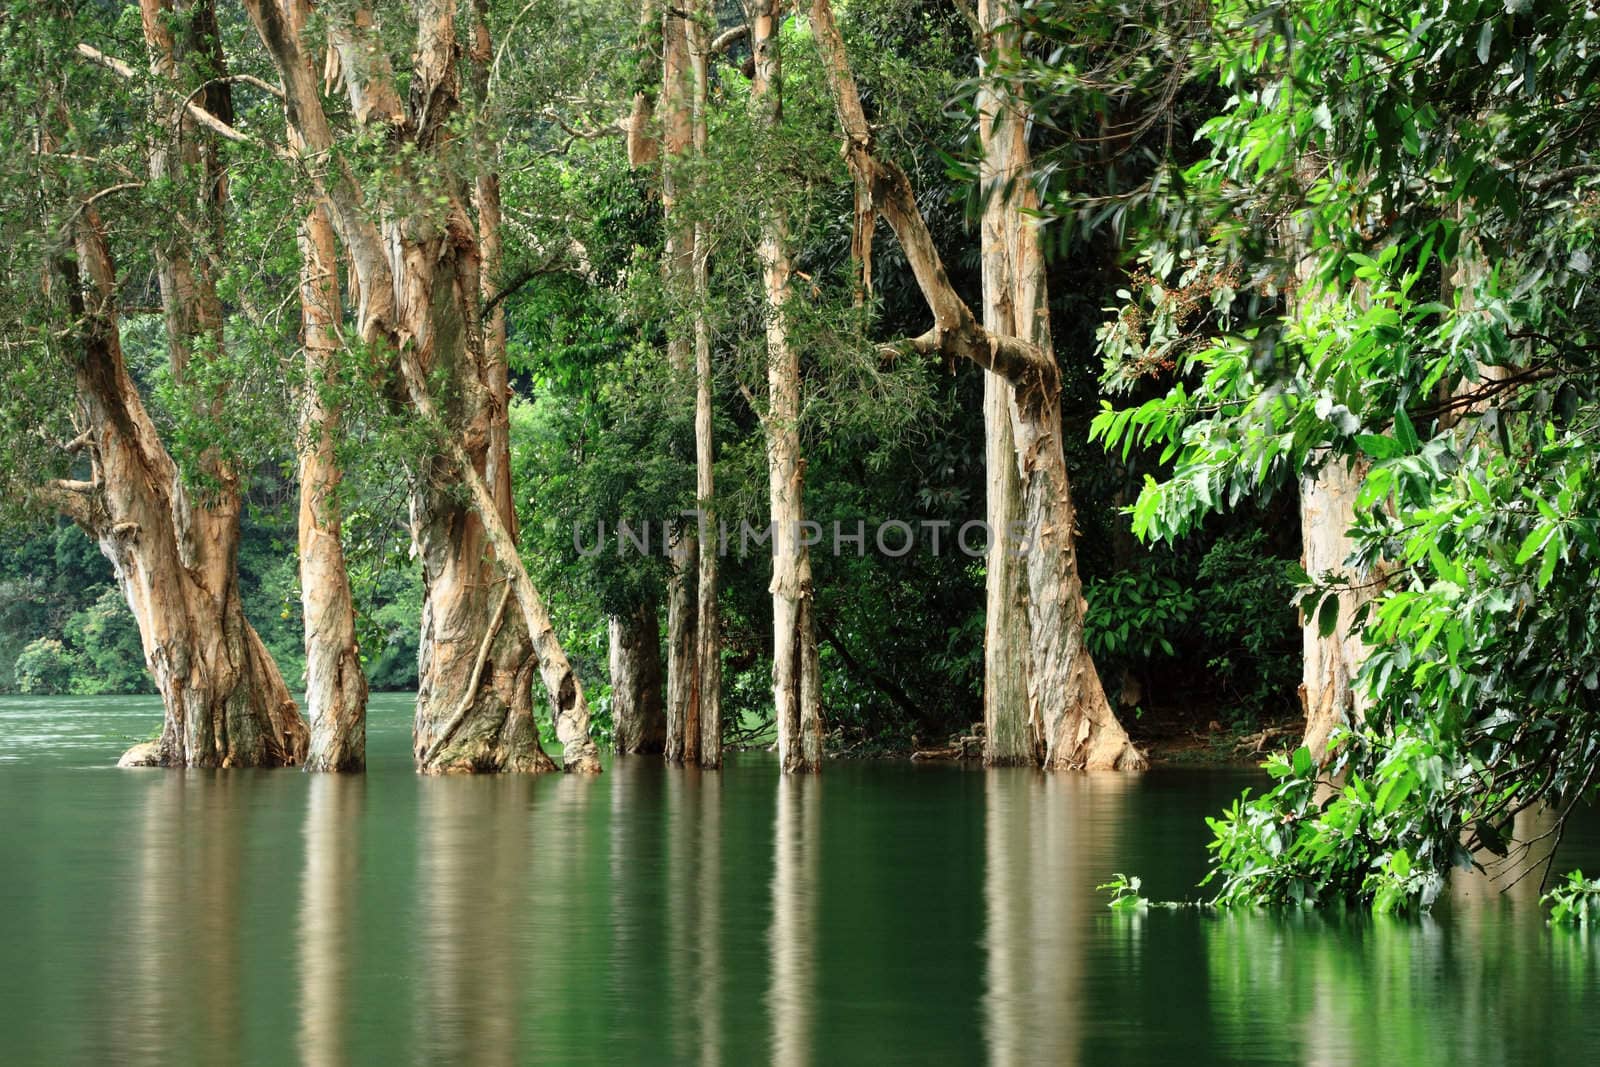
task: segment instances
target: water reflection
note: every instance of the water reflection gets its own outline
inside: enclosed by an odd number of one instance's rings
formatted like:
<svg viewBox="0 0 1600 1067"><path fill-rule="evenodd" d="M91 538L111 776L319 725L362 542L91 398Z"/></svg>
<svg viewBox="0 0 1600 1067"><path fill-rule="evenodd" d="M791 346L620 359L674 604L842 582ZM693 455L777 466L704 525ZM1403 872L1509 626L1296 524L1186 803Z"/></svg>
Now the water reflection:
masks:
<svg viewBox="0 0 1600 1067"><path fill-rule="evenodd" d="M998 1067L1042 1062L1068 1064L1080 1059L1086 974L1093 961L1086 958L1085 941L1090 925L1104 913L1104 902L1092 891L1119 839L1126 797L1136 779L1126 774L1045 774L1031 770L995 768L985 772L985 990L982 1001L989 1060Z"/></svg>
<svg viewBox="0 0 1600 1067"><path fill-rule="evenodd" d="M522 962L534 958L525 935L523 888L529 865L529 839L536 822L533 801L534 780L526 775L421 778L418 796L420 929L416 931L418 957L414 971L420 981L415 1007L416 1046L425 1062L465 1058L481 1064L511 1064L519 1061L518 1030Z"/></svg>
<svg viewBox="0 0 1600 1067"><path fill-rule="evenodd" d="M723 1019L721 819L722 773L686 768L667 770L665 784L666 820L666 893L664 921L667 925L668 969L667 1041L674 1061L721 1064Z"/></svg>
<svg viewBox="0 0 1600 1067"><path fill-rule="evenodd" d="M103 1018L113 1024L99 1042L123 1062L158 1063L169 1060L167 1049L237 1048L242 1029L240 970L243 841L239 786L228 775L211 772L180 772L152 776L139 804L124 899L126 910L119 924L127 936L125 948L111 957Z"/></svg>
<svg viewBox="0 0 1600 1067"><path fill-rule="evenodd" d="M305 863L302 876L299 936L300 1061L315 1067L332 1067L352 1060L346 1039L352 959L355 954L355 920L361 864L361 818L366 782L364 776L320 774L309 777L304 832Z"/></svg>
<svg viewBox="0 0 1600 1067"><path fill-rule="evenodd" d="M772 1062L782 1067L804 1064L812 1061L815 1005L816 929L820 851L820 781L813 775L781 777L777 789L777 809L774 824L774 867L771 881L772 917L769 938L771 975L767 1003L772 1019Z"/></svg>

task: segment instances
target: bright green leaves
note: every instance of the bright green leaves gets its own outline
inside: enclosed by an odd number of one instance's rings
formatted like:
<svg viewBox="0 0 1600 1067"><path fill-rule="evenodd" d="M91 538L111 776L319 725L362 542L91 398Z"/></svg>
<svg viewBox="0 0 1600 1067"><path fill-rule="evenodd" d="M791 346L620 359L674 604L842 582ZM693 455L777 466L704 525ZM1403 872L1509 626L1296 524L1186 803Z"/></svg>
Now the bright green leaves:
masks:
<svg viewBox="0 0 1600 1067"><path fill-rule="evenodd" d="M1565 879L1541 897L1541 904L1551 907L1550 923L1555 924L1586 925L1600 920L1600 879L1586 879L1580 869L1568 873Z"/></svg>

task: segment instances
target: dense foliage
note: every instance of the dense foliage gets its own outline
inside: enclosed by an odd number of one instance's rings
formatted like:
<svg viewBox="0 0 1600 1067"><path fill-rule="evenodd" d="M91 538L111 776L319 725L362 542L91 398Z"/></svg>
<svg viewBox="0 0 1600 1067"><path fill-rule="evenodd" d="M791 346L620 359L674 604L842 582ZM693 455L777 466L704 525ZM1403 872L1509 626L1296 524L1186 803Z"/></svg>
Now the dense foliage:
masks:
<svg viewBox="0 0 1600 1067"><path fill-rule="evenodd" d="M1161 380L1164 396L1101 413L1094 434L1122 449L1148 447L1173 464L1170 476L1147 484L1131 512L1141 537L1178 538L1207 513L1280 492L1322 465L1347 465L1360 480L1353 559L1382 589L1357 621L1371 647L1358 679L1370 706L1329 767L1303 750L1272 764L1277 786L1212 821L1220 901L1365 900L1382 909L1430 904L1451 865L1525 868L1543 855L1511 835L1514 815L1543 805L1559 824L1591 791L1600 750L1600 624L1593 610L1597 579L1596 370L1594 98L1600 22L1583 6L1560 2L1282 5L1249 1L1219 6L1194 58L1198 73L1231 95L1203 127L1204 159L1166 171L1142 221L1133 284L1101 337L1113 386ZM1303 574L1305 611L1334 625L1330 599L1349 590Z"/></svg>

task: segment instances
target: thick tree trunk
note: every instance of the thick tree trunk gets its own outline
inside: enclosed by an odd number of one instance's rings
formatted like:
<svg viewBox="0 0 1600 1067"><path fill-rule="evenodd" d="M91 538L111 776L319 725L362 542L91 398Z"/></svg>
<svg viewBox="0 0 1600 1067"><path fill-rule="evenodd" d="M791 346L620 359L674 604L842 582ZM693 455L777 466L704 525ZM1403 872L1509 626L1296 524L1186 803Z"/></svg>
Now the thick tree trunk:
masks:
<svg viewBox="0 0 1600 1067"><path fill-rule="evenodd" d="M305 755L306 728L272 659L244 616L237 577L240 504L237 476L220 456L209 452L199 457L201 489L189 486L162 442L124 363L118 327L117 282L106 235L94 208L84 204L72 222L76 256L57 263L81 341L76 376L92 478L88 483L57 483L49 492L95 540L111 563L141 634L146 661L165 706L162 735L156 746L138 746L122 762L197 767L272 766L298 763ZM231 111L214 11L207 1L189 5L177 16L154 0L143 0L141 11L153 76L163 86L161 121L171 134L150 150L151 178L193 196L171 241L156 250L172 375L180 385L189 381L191 363L223 350L223 312L209 261L223 240L228 176L215 141L198 129L188 103L226 122ZM220 394L194 400L204 417L222 418ZM119 74L132 74L125 66L109 63Z"/></svg>
<svg viewBox="0 0 1600 1067"><path fill-rule="evenodd" d="M804 518L804 466L800 440L800 359L789 338L785 318L792 270L787 219L779 203L768 205L759 251L767 303L768 410L764 420L769 466L769 499L772 528L773 694L779 763L784 772L816 772L821 769L822 747L819 664L809 549L797 535ZM779 40L780 0L757 0L752 19L755 76L752 91L761 122L774 131L780 126L782 114L782 73Z"/></svg>
<svg viewBox="0 0 1600 1067"><path fill-rule="evenodd" d="M146 662L164 704L163 731L154 751L138 761L180 768L296 765L306 754L307 730L273 661L244 616L237 579L238 505L234 495L207 509L193 502L127 371L120 346L114 269L97 215L86 206L76 222L76 258L58 263L82 342L75 380L88 428L93 480L54 487L54 500L94 538L109 561L139 629Z"/></svg>
<svg viewBox="0 0 1600 1067"><path fill-rule="evenodd" d="M661 646L657 613L652 605L641 605L627 615L610 617L608 624L613 717L617 752L627 754L650 754L663 752L666 740L666 722L663 703Z"/></svg>
<svg viewBox="0 0 1600 1067"><path fill-rule="evenodd" d="M1012 387L1012 423L1029 545L1026 553L1029 697L1041 716L1046 768L1143 768L1145 759L1129 740L1108 704L1083 639L1084 606L1075 558L1073 514L1061 437L1059 370L1052 353L1031 336L985 329L953 288L903 169L878 157L829 0L811 0L811 22L845 137L845 158L896 233L934 319L933 329L905 343L913 350L964 358L1004 377ZM1031 308L1047 338L1041 251L1035 221L1014 210L1009 213L1009 299L1013 310ZM993 173L1024 177L1018 195L1030 196L1025 179L1030 166L1026 143L1026 115L1003 82L991 88L995 105L988 117L987 165ZM1002 25L1012 8L984 9L988 26Z"/></svg>
<svg viewBox="0 0 1600 1067"><path fill-rule="evenodd" d="M984 763L993 766L1036 765L1043 755L1042 722L1029 691L1029 621L1027 615L1028 572L1014 536L1026 527L1022 484L1012 423L1015 389L1002 375L984 371L984 405L987 519L992 533L987 559L984 698L985 718ZM1013 111L1009 89L992 77L981 83L977 98L981 147L980 180L984 206L981 224L982 313L984 329L992 333L1025 337L1047 351L1050 341L1041 279L1018 276L1029 257L1021 209L1037 205L1026 175L1004 168L1024 162L1007 158L1015 151L1021 117ZM1007 55L1015 51L1017 33L1002 27L1001 3L980 0L980 26L993 48Z"/></svg>
<svg viewBox="0 0 1600 1067"><path fill-rule="evenodd" d="M334 134L306 59L310 52L273 2L246 0L246 7L282 78L289 117L304 148L307 170L349 254L359 292L358 323L365 342L394 353L405 398L438 435L438 451L416 465L411 496L412 532L424 579L420 675L414 742L419 770L430 771L552 770L533 723L531 687L535 666L544 682L569 769L598 770L583 692L555 636L547 613L516 552L504 424L508 399L501 334L493 313L485 326L485 262L494 267L499 253L492 239L486 249L483 229L496 230L497 194L488 167L471 187L459 171L450 124L459 111L458 50L454 2L417 3L416 43L409 66L409 107L401 105L396 81L370 15L361 10L328 11L328 38L336 53L356 122L417 148L415 165L439 180L434 198L370 203L362 184L334 150ZM480 69L486 61L488 39L479 8L471 46ZM428 396L435 381L446 402L436 410ZM466 503L451 489L464 483L469 491ZM471 198L483 216L475 221L466 205ZM512 595L520 611L505 612Z"/></svg>

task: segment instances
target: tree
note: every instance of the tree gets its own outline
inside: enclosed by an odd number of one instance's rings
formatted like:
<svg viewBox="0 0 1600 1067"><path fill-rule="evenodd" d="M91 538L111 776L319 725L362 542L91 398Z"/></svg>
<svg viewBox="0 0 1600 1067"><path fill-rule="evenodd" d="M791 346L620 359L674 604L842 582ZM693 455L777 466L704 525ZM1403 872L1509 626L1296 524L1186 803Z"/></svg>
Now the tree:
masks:
<svg viewBox="0 0 1600 1067"><path fill-rule="evenodd" d="M773 198L766 209L760 252L767 306L767 357L768 409L762 421L767 443L772 541L773 701L780 766L784 772L817 772L822 761L822 721L820 701L820 665L814 618L815 605L808 545L803 540L805 465L800 446L800 364L786 320L793 269L787 218L781 200ZM758 0L752 16L754 61L752 99L763 125L774 132L782 122L781 3L777 0Z"/></svg>
<svg viewBox="0 0 1600 1067"><path fill-rule="evenodd" d="M903 170L878 155L829 0L813 0L811 20L845 136L845 154L856 180L870 191L874 204L895 232L935 321L930 331L903 343L911 351L963 359L1004 377L1018 395L1011 402L1013 438L1023 490L1023 513L1030 542L1025 557L1028 594L1028 679L1030 699L1040 710L1046 768L1141 768L1145 760L1128 739L1106 699L1083 638L1084 607L1073 542L1074 520L1061 437L1059 370L1053 358L1028 339L990 332L979 324L950 282Z"/></svg>
<svg viewBox="0 0 1600 1067"><path fill-rule="evenodd" d="M1178 537L1202 515L1332 469L1353 484L1343 571L1383 573L1375 596L1348 616L1343 605L1369 581L1344 573L1303 575L1303 604L1323 635L1356 640L1367 650L1353 683L1367 710L1327 768L1307 746L1271 763L1275 789L1235 804L1211 825L1220 902L1351 900L1384 910L1431 905L1451 865L1496 867L1512 878L1537 868L1541 855L1513 834L1517 813L1551 806L1556 828L1593 791L1597 746L1594 591L1595 304L1587 276L1594 261L1595 134L1589 122L1597 67L1594 21L1572 18L1567 4L1534 2L1507 11L1492 5L1327 4L1287 11L1244 3L1222 7L1199 69L1229 91L1228 103L1205 127L1210 157L1170 179L1168 208L1141 243L1142 284L1105 333L1114 375L1130 381L1169 366L1177 373L1166 396L1100 416L1095 433L1111 441L1154 443L1174 465L1169 479L1148 484L1134 508L1136 528L1147 537ZM1286 249L1277 239L1288 218L1298 239ZM1286 302L1298 281L1316 296Z"/></svg>
<svg viewBox="0 0 1600 1067"><path fill-rule="evenodd" d="M84 529L108 559L139 629L144 658L165 706L161 738L128 759L167 766L222 767L292 765L304 757L307 730L270 654L244 615L237 564L241 505L240 474L228 450L212 442L171 452L124 357L120 327L125 275L119 272L112 245L131 217L109 212L137 189L178 221L154 248L176 422L215 423L227 414L227 336L216 271L228 207L231 97L214 10L208 2L173 10L152 1L140 7L150 59L149 101L139 102L123 90L145 82L132 65L87 43L99 28L88 20L43 12L30 28L34 43L7 56L17 67L4 79L16 94L30 165L8 188L6 218L16 237L5 273L37 294L18 303L15 324L29 340L19 351L35 376L46 367L55 384L38 399L59 406L31 415L42 431L67 421L71 432L63 456L40 461L60 474L28 494L37 503L58 508ZM75 103L96 93L106 99L99 112L142 132L123 151L96 115L74 114Z"/></svg>
<svg viewBox="0 0 1600 1067"><path fill-rule="evenodd" d="M395 144L391 176L429 195L373 198L337 139L308 64L307 41L272 0L247 0L246 8L283 82L287 112L301 147L298 154L345 247L358 285L357 333L362 344L389 354L398 395L430 431L424 458L413 471L412 530L424 577L421 678L415 729L416 763L425 771L542 770L552 766L537 742L529 684L535 665L543 681L568 770L599 771L584 694L516 549L505 426L509 397L491 324L485 338L482 219L494 219L476 179L493 171L486 161L467 175L457 166L450 124L462 117L455 4L418 4L410 13L416 25L406 104L401 103L398 76L368 12L327 12L328 43L338 57L357 137ZM505 607L514 595L519 613L508 618Z"/></svg>

